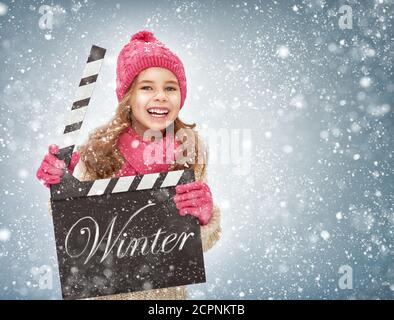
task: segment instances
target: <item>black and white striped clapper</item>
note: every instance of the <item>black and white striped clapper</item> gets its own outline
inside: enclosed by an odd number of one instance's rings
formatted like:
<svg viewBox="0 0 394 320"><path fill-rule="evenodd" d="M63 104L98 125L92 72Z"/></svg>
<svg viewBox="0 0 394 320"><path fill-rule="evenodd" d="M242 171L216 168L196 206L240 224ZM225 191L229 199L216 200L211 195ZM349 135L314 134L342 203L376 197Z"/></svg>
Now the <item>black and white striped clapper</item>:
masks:
<svg viewBox="0 0 394 320"><path fill-rule="evenodd" d="M60 183L51 187L51 203L62 293L63 299L76 299L142 291L205 282L205 273L199 221L191 215L181 216L173 200L176 193L175 187L180 184L189 183L195 180L193 169L189 169L142 175L103 179L92 181L80 181L66 170ZM79 134L106 50L96 46L92 46L71 110L71 120L65 125L64 138L58 156L68 165Z"/></svg>
<svg viewBox="0 0 394 320"><path fill-rule="evenodd" d="M65 126L58 156L59 158L64 160L68 166L74 146L78 140L83 121L94 89L95 87L99 72L103 63L106 49L93 45L88 58L72 105L69 119Z"/></svg>

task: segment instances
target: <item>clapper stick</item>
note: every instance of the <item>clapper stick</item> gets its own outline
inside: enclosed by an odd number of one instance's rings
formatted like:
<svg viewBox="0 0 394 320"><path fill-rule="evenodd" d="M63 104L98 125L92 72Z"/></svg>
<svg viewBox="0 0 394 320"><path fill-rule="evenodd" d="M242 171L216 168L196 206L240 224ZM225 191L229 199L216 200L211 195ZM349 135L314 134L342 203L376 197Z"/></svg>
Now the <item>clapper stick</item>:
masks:
<svg viewBox="0 0 394 320"><path fill-rule="evenodd" d="M106 49L93 45L91 48L90 53L85 66L76 94L74 101L71 108L70 118L64 129L63 138L58 155L59 158L65 161L67 167L68 167L76 142L77 142L86 112L97 81L98 75L102 65L106 51Z"/></svg>
<svg viewBox="0 0 394 320"><path fill-rule="evenodd" d="M67 168L70 162L75 145L78 140L86 112L97 81L98 75L102 65L106 51L106 49L93 45L91 48L77 91L71 109L70 117L64 129L62 142L60 144L60 149L57 155L59 159L64 160ZM60 197L62 192L65 194L72 192L72 190L78 187L82 192L85 187L79 187L76 178L69 173L66 168L66 171L62 179L64 183L57 185L51 185L50 190L52 200Z"/></svg>

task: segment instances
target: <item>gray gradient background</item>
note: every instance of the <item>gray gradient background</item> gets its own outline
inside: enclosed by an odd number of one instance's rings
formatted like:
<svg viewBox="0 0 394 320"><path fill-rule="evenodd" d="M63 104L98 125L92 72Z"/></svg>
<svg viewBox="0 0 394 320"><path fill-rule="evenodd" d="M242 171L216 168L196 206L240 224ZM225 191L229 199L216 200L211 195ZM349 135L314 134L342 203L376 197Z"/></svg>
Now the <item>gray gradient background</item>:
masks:
<svg viewBox="0 0 394 320"><path fill-rule="evenodd" d="M215 200L222 209L222 237L219 243L205 255L207 283L189 286L189 297L193 299L366 299L392 299L394 295L394 277L393 144L393 1L311 1L250 2L218 1L185 2L181 1L58 1L4 2L9 10L0 17L0 165L1 182L0 199L0 299L61 299L52 223L47 207L49 193L34 177L48 144L59 141L91 44L107 48L107 54L84 124L82 139L94 128L108 121L116 108L115 83L115 65L118 52L134 32L147 28L182 57L187 72L188 94L181 116L186 122L196 122L201 132L206 128L251 129L251 139L243 143L252 147L251 172L245 176L234 174L232 165L211 163L208 170L210 184ZM58 5L65 11L56 15L53 30L41 30L37 24L41 16L37 9L43 4ZM53 269L53 289L40 289L30 269L48 264ZM345 3L353 8L353 30L341 30L338 25L338 8ZM353 289L341 290L338 285L339 269L343 264L353 267ZM282 45L288 48L289 54L285 59L276 52Z"/></svg>

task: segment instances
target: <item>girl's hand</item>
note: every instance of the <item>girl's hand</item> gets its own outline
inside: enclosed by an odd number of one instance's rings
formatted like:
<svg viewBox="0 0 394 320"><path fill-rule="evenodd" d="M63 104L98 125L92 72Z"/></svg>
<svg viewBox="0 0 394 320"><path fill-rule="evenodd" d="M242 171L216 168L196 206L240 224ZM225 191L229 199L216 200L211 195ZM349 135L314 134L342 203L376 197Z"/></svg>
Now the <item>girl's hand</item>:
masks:
<svg viewBox="0 0 394 320"><path fill-rule="evenodd" d="M213 201L211 192L209 186L203 182L197 181L188 184L180 185L176 186L176 195L174 199L176 206L182 216L189 214L196 216L199 220L201 225L206 225L210 220L212 216L213 210Z"/></svg>
<svg viewBox="0 0 394 320"><path fill-rule="evenodd" d="M50 187L50 185L60 183L61 177L64 173L65 163L64 161L57 158L56 155L59 151L59 147L55 144L49 145L49 153L45 155L43 160L40 166L37 171L36 176L46 187ZM75 167L79 160L80 156L79 152L75 151L72 155L68 169L72 173Z"/></svg>

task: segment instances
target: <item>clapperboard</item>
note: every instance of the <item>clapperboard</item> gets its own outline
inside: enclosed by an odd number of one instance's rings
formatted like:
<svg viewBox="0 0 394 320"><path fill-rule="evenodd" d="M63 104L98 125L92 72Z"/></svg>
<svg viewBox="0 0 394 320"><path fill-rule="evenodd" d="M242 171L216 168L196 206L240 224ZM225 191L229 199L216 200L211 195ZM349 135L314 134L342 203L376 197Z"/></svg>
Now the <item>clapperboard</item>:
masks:
<svg viewBox="0 0 394 320"><path fill-rule="evenodd" d="M180 216L173 200L176 185L194 181L194 171L190 169L142 175L86 181L80 181L66 170L60 184L51 186L51 202L62 293L64 299L76 299L163 288L205 282L205 273L199 221L192 215ZM57 156L69 164L104 57L106 50L96 46L92 46L77 92L75 101L71 109L71 119L65 127L62 144Z"/></svg>

